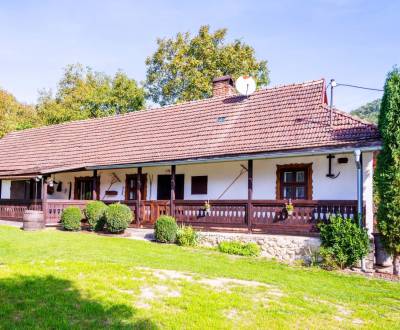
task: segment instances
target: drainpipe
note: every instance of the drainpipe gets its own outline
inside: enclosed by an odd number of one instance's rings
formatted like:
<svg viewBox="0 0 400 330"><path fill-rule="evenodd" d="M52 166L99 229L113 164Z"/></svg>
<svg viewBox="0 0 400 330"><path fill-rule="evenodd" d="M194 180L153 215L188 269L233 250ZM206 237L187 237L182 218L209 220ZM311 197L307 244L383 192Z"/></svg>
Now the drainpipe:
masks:
<svg viewBox="0 0 400 330"><path fill-rule="evenodd" d="M357 205L358 223L361 228L363 227L363 180L362 159L362 154L360 150L356 149L354 152L355 159L357 171ZM366 272L365 260L364 257L361 261L361 271Z"/></svg>

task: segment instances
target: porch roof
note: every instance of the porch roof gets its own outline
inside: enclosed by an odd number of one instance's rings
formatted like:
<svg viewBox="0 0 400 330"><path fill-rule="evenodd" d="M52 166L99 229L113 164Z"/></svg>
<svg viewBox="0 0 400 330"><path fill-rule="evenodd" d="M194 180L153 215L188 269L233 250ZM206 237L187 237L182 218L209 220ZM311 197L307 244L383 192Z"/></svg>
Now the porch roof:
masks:
<svg viewBox="0 0 400 330"><path fill-rule="evenodd" d="M333 110L333 124L329 124L329 109L326 103L325 80L318 80L309 82L259 90L248 97L239 96L217 97L154 109L145 110L118 116L79 121L10 133L0 141L0 177L36 173L47 173L86 168L103 167L127 164L139 164L219 158L277 153L295 153L302 150L366 147L375 147L381 144L376 126L336 109Z"/></svg>

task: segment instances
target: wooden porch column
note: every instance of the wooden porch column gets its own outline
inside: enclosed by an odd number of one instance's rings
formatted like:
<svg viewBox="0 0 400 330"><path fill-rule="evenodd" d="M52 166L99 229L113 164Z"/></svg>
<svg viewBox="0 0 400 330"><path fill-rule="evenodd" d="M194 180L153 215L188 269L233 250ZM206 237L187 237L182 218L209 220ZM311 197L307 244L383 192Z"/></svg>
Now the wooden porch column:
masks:
<svg viewBox="0 0 400 330"><path fill-rule="evenodd" d="M248 160L248 195L247 200L248 198L247 205L247 223L249 232L253 231L252 230L252 216L253 214L252 209L253 189L253 160Z"/></svg>
<svg viewBox="0 0 400 330"><path fill-rule="evenodd" d="M44 175L41 180L42 180L42 190L41 195L42 203L42 207L44 222L46 225L47 221L47 179Z"/></svg>
<svg viewBox="0 0 400 330"><path fill-rule="evenodd" d="M97 193L97 170L93 170L93 177L92 194L92 199L94 200L98 200L99 198L99 197Z"/></svg>
<svg viewBox="0 0 400 330"><path fill-rule="evenodd" d="M139 227L140 224L140 218L141 200L141 183L142 171L142 167L138 167L137 169L136 184L136 222Z"/></svg>
<svg viewBox="0 0 400 330"><path fill-rule="evenodd" d="M175 215L175 202L174 204L175 198L175 181L176 169L176 165L171 165L171 185L170 204L170 215L174 217Z"/></svg>

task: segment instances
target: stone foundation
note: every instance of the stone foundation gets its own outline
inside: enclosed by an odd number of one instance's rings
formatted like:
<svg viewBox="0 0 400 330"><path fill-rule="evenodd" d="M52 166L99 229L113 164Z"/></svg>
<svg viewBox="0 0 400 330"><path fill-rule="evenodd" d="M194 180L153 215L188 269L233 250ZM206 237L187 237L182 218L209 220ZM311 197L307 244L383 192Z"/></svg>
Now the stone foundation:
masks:
<svg viewBox="0 0 400 330"><path fill-rule="evenodd" d="M220 241L240 241L246 243L253 242L259 245L261 249L261 255L268 258L274 258L283 261L291 262L299 259L308 260L314 251L319 249L321 239L312 237L279 235L259 234L228 233L210 232L199 232L199 245L209 247L216 247Z"/></svg>

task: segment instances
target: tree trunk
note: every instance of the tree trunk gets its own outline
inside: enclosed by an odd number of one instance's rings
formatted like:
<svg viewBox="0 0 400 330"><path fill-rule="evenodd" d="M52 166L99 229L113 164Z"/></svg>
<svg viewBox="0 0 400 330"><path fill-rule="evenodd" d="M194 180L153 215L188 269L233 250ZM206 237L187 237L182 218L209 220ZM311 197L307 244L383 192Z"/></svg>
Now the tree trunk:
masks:
<svg viewBox="0 0 400 330"><path fill-rule="evenodd" d="M400 254L398 253L397 253L393 255L393 274L395 275L399 275L400 269Z"/></svg>

